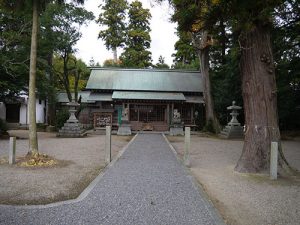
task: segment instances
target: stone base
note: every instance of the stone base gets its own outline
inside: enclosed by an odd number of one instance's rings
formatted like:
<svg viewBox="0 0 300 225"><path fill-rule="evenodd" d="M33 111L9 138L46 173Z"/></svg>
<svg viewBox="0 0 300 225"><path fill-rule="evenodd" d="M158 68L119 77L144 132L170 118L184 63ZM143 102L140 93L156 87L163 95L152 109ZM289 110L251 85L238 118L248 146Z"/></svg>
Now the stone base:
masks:
<svg viewBox="0 0 300 225"><path fill-rule="evenodd" d="M118 129L117 135L125 136L130 135L132 134L131 129L131 125L129 124L124 123L126 124L121 124Z"/></svg>
<svg viewBox="0 0 300 225"><path fill-rule="evenodd" d="M87 134L80 123L72 123L66 122L63 127L60 129L58 135L57 133L57 137L61 137L74 138L83 137L87 135Z"/></svg>
<svg viewBox="0 0 300 225"><path fill-rule="evenodd" d="M229 139L242 138L244 138L243 127L241 126L233 126L228 125L221 131L220 135L221 137Z"/></svg>
<svg viewBox="0 0 300 225"><path fill-rule="evenodd" d="M170 127L170 135L173 136L182 136L184 135L183 126L172 126L174 127Z"/></svg>

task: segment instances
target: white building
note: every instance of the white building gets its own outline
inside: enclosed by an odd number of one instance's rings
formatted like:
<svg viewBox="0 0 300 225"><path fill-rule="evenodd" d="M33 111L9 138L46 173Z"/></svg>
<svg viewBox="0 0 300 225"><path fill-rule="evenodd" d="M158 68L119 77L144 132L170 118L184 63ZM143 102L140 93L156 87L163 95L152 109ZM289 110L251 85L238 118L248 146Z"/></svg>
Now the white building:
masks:
<svg viewBox="0 0 300 225"><path fill-rule="evenodd" d="M20 126L25 127L29 124L28 111L28 96L24 95L21 96L17 99L12 101L0 102L0 118L5 121L11 127L16 127ZM46 123L46 101L42 100L37 97L36 104L36 122L39 123Z"/></svg>

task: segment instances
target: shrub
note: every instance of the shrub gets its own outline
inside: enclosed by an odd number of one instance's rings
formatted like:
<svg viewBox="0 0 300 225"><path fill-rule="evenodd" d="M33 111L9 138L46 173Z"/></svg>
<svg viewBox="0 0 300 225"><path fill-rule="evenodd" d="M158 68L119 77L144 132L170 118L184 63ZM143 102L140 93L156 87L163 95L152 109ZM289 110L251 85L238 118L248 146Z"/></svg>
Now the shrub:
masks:
<svg viewBox="0 0 300 225"><path fill-rule="evenodd" d="M42 123L38 123L36 124L37 126L37 130L40 131L45 131L46 130L46 126L48 125Z"/></svg>
<svg viewBox="0 0 300 225"><path fill-rule="evenodd" d="M56 128L59 129L62 127L63 127L64 123L68 120L69 116L69 111L66 109L62 109L58 111L56 115Z"/></svg>

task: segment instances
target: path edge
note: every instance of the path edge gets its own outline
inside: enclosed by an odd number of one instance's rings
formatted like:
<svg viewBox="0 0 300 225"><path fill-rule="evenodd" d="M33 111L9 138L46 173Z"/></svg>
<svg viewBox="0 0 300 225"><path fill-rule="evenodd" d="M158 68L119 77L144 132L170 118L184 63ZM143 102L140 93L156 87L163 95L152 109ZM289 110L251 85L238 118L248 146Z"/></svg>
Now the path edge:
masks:
<svg viewBox="0 0 300 225"><path fill-rule="evenodd" d="M174 154L177 160L181 165L184 169L187 174L188 177L192 183L194 187L199 193L203 198L202 199L205 205L205 206L210 214L216 225L226 225L221 215L216 208L213 203L210 199L207 193L206 193L201 185L193 175L190 169L185 166L182 159L178 156L178 154L173 146L167 138L165 134L163 132L162 135L167 143Z"/></svg>
<svg viewBox="0 0 300 225"><path fill-rule="evenodd" d="M77 198L61 201L56 202L42 205L12 205L0 204L0 207L12 208L25 209L42 209L56 207L64 205L74 204L84 200L106 173L121 157L128 148L136 138L138 136L138 132L121 150L113 160L107 165L106 165L104 169L100 171L99 176L98 174L91 183L81 192Z"/></svg>

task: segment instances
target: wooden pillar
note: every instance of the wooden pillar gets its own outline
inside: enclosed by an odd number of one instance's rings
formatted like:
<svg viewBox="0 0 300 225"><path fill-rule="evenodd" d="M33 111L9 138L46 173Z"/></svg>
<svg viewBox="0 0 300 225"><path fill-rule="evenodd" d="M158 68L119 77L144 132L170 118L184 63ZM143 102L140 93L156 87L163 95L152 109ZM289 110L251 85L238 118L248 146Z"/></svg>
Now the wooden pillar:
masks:
<svg viewBox="0 0 300 225"><path fill-rule="evenodd" d="M193 111L194 105L193 104L189 104L191 105L191 124L194 124L194 109Z"/></svg>
<svg viewBox="0 0 300 225"><path fill-rule="evenodd" d="M138 122L140 122L140 111L138 106L137 108L138 118Z"/></svg>
<svg viewBox="0 0 300 225"><path fill-rule="evenodd" d="M167 110L166 115L167 113L166 117L167 115L167 124L170 125L170 106L171 105L167 104L167 108L166 112Z"/></svg>
<svg viewBox="0 0 300 225"><path fill-rule="evenodd" d="M174 106L174 103L172 103L171 108L171 121L170 121L172 124L173 120Z"/></svg>
<svg viewBox="0 0 300 225"><path fill-rule="evenodd" d="M128 121L130 121L130 104L129 102L127 106L128 108Z"/></svg>

